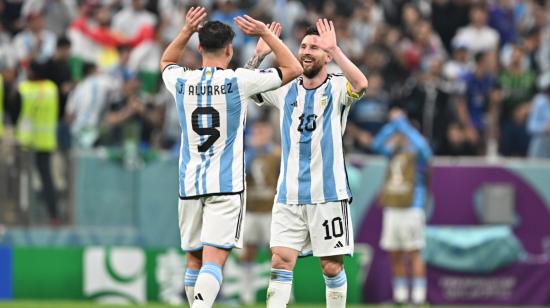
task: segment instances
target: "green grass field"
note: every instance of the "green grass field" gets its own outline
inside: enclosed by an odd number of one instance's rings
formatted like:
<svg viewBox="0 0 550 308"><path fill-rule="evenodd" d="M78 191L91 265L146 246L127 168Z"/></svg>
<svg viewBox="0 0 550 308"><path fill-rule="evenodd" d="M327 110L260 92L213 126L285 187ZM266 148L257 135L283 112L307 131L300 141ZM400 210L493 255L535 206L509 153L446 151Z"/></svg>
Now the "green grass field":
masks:
<svg viewBox="0 0 550 308"><path fill-rule="evenodd" d="M92 307L97 308L122 308L129 307L152 308L163 308L188 307L185 305L173 306L154 303L143 305L106 305L85 301L28 301L18 300L16 301L4 302L0 301L0 308L88 308ZM432 306L429 308L473 308L477 307L490 308L501 308L505 306L484 306L471 305L469 306ZM390 305L348 305L347 308L394 308ZM290 308L322 308L325 306L321 304L311 304L307 305L303 304L294 304L287 306ZM213 308L231 308L240 307L240 306L216 305ZM252 306L242 306L248 308L265 308L265 303ZM510 306L506 306L508 308L520 308L518 307ZM527 306L522 306L522 308L529 307Z"/></svg>
<svg viewBox="0 0 550 308"><path fill-rule="evenodd" d="M163 308L188 307L183 305L177 306L173 306L153 303L144 305L105 305L84 301L25 301L17 300L19 301L5 302L0 302L0 308L88 308L92 307L97 308L122 308L129 307L152 308ZM320 305L316 305L289 305L289 308L306 308L323 307ZM353 305L349 305L348 308L368 308L385 307L383 306ZM234 308L239 306L215 305L214 308ZM260 305L248 306L242 306L249 308L265 308L265 304Z"/></svg>

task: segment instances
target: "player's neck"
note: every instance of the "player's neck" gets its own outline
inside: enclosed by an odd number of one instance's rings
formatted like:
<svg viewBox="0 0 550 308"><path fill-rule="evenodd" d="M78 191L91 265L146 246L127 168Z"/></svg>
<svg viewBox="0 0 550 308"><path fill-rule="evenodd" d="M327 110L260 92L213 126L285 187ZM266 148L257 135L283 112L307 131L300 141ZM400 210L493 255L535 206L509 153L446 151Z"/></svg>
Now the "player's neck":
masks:
<svg viewBox="0 0 550 308"><path fill-rule="evenodd" d="M311 78L307 77L308 76L303 75L303 86L307 89L314 89L320 86L325 82L327 78L328 73L327 75L326 67L323 67L319 72L319 73Z"/></svg>
<svg viewBox="0 0 550 308"><path fill-rule="evenodd" d="M228 65L227 61L224 59L217 58L203 57L202 66L203 67L214 67L226 69Z"/></svg>

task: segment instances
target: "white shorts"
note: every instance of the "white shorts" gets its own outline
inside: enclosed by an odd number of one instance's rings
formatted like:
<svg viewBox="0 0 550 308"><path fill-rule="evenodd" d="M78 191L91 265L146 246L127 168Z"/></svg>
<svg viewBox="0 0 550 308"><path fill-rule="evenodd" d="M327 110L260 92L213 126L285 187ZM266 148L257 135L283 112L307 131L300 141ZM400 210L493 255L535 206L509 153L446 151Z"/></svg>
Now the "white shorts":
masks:
<svg viewBox="0 0 550 308"><path fill-rule="evenodd" d="M385 208L383 216L383 224L380 244L383 249L389 251L404 251L421 250L425 245L425 215L423 209L411 208Z"/></svg>
<svg viewBox="0 0 550 308"><path fill-rule="evenodd" d="M184 251L196 251L201 250L204 245L216 247L224 249L242 248L243 240L243 231L242 224L245 218L245 205L244 194L234 194L232 195L221 195L202 197L195 199L189 199L179 200L178 209L180 235L181 239L181 246Z"/></svg>
<svg viewBox="0 0 550 308"><path fill-rule="evenodd" d="M272 216L271 212L263 213L265 212L248 212L244 226L245 233L247 234L244 240L245 243L260 246L267 246L270 240L271 216Z"/></svg>
<svg viewBox="0 0 550 308"><path fill-rule="evenodd" d="M301 256L312 255L319 257L341 255L353 255L354 243L352 223L349 213L349 205L347 201L338 201L325 203L300 205L276 204L273 207L273 212L271 228L271 236L270 247L286 247L299 251Z"/></svg>

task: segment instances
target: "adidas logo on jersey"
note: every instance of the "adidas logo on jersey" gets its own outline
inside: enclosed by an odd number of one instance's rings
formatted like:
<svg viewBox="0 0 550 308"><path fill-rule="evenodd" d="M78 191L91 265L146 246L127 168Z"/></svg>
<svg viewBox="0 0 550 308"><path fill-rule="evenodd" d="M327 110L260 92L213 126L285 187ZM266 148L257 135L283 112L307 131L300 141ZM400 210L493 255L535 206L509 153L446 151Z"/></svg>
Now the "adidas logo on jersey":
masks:
<svg viewBox="0 0 550 308"><path fill-rule="evenodd" d="M295 102L291 103L292 108L293 107L297 107L298 105L296 100Z"/></svg>
<svg viewBox="0 0 550 308"><path fill-rule="evenodd" d="M340 248L344 247L344 246L341 241L338 241L336 245L335 244L334 248Z"/></svg>
<svg viewBox="0 0 550 308"><path fill-rule="evenodd" d="M195 295L194 299L197 300L199 300L204 301L204 300L201 294L199 293L196 295Z"/></svg>

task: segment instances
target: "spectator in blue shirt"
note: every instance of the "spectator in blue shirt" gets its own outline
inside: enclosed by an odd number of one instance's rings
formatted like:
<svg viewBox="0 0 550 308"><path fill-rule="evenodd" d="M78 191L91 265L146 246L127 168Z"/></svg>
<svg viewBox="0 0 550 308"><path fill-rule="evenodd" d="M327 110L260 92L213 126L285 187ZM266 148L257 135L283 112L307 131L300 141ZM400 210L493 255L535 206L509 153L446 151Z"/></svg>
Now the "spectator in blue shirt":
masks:
<svg viewBox="0 0 550 308"><path fill-rule="evenodd" d="M532 136L529 148L529 157L546 158L550 158L550 71L541 76L538 83L541 91L534 99L533 106L528 121L528 131Z"/></svg>
<svg viewBox="0 0 550 308"><path fill-rule="evenodd" d="M494 90L496 83L495 73L496 63L496 57L495 52L482 52L475 55L475 70L464 77L465 92L463 99L457 104L457 111L460 122L465 128L467 138L472 142L478 145L480 151L484 144L483 138L486 132L485 121L486 112L489 110L490 102L493 98Z"/></svg>

